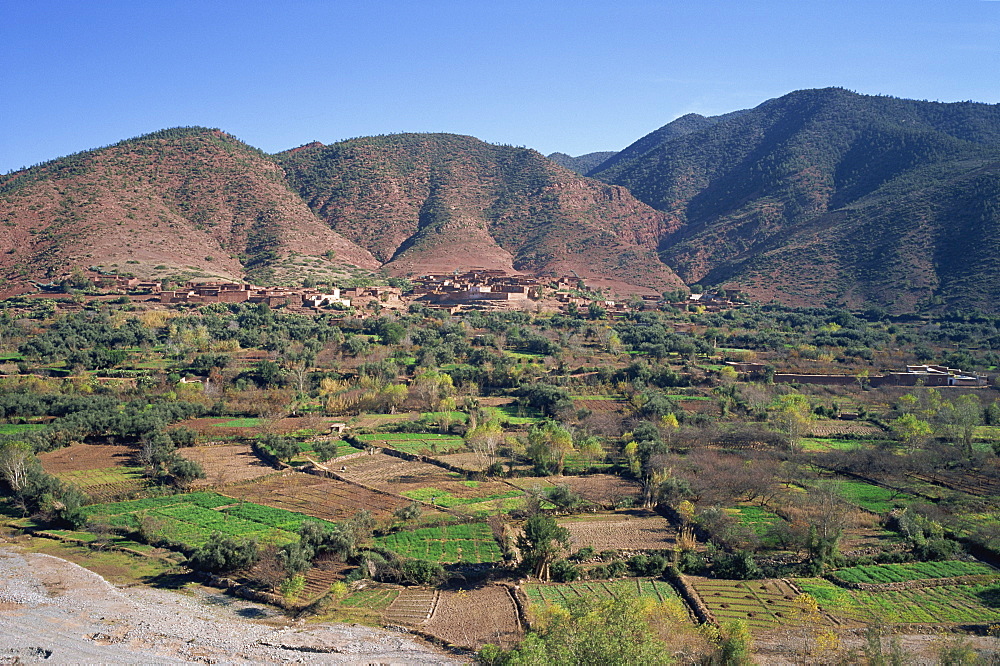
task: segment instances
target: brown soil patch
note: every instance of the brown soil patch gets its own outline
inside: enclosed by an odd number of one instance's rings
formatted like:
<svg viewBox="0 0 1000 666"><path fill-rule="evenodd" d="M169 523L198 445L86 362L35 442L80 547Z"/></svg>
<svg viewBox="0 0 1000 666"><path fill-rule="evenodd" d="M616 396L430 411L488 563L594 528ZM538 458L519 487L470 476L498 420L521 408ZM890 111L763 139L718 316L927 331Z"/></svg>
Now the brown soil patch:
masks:
<svg viewBox="0 0 1000 666"><path fill-rule="evenodd" d="M823 421L813 422L809 424L809 430L811 435L817 437L828 437L838 435L853 435L877 437L886 437L886 432L880 428L869 424L846 421L831 421Z"/></svg>
<svg viewBox="0 0 1000 666"><path fill-rule="evenodd" d="M205 446L178 449L179 455L199 463L205 471L206 478L196 481L192 486L215 486L250 480L276 473L275 469L261 460L248 444Z"/></svg>
<svg viewBox="0 0 1000 666"><path fill-rule="evenodd" d="M633 499L637 497L640 491L640 485L635 482L612 475L602 474L583 476L571 476L551 477L551 481L556 484L565 484L585 500L606 506L615 505L625 499Z"/></svg>
<svg viewBox="0 0 1000 666"><path fill-rule="evenodd" d="M606 400L584 399L575 399L574 406L578 409L586 409L592 412L618 412L622 410L627 403L622 400Z"/></svg>
<svg viewBox="0 0 1000 666"><path fill-rule="evenodd" d="M344 478L384 490L395 492L401 486L418 487L453 480L455 475L442 468L422 462L410 461L381 453L346 460L342 463L343 471L333 467Z"/></svg>
<svg viewBox="0 0 1000 666"><path fill-rule="evenodd" d="M505 648L513 646L524 636L518 623L516 609L513 601L505 586L490 585L472 590L442 591L437 608L432 618L423 627L424 631L455 645L477 650L487 643L497 644Z"/></svg>
<svg viewBox="0 0 1000 666"><path fill-rule="evenodd" d="M395 509L408 504L408 500L368 490L346 482L302 473L289 473L239 485L229 486L223 492L226 496L298 512L334 522L346 520L354 516L360 510L368 510L377 518L387 518Z"/></svg>
<svg viewBox="0 0 1000 666"><path fill-rule="evenodd" d="M558 523L570 531L571 547L574 551L588 546L598 551L609 550L663 550L673 548L676 542L676 531L665 518L650 511L629 510L596 516L592 519L582 520L562 520Z"/></svg>
<svg viewBox="0 0 1000 666"><path fill-rule="evenodd" d="M74 444L70 446L53 451L39 454L38 458L46 472L54 475L67 472L81 471L93 469L103 469L119 466L134 466L138 463L133 459L136 452L132 447L117 445Z"/></svg>

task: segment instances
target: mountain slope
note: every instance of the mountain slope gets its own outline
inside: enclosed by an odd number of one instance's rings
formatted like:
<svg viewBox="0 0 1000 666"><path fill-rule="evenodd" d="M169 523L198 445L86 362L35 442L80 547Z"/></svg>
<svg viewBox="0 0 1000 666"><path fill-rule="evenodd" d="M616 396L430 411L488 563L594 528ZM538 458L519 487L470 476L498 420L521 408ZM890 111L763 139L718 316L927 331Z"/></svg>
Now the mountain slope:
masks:
<svg viewBox="0 0 1000 666"><path fill-rule="evenodd" d="M1000 160L1000 106L968 103L944 104L859 95L840 89L798 91L686 133L645 137L600 166L594 176L629 188L638 198L668 214L677 230L664 236L660 247L662 259L689 282L737 282L759 297L797 303L863 305L872 301L902 312L929 303L995 309L1000 301L1000 276L995 259L1000 230L997 171Z"/></svg>
<svg viewBox="0 0 1000 666"><path fill-rule="evenodd" d="M671 230L665 216L634 199L624 188L584 178L555 164L533 150L488 144L471 137L447 134L402 134L350 140L328 146L307 147L278 155L303 200L335 230L371 252L395 275L473 268L503 269L509 271L575 273L624 292L628 284L658 291L682 284L675 274L658 260L655 250L660 237Z"/></svg>
<svg viewBox="0 0 1000 666"><path fill-rule="evenodd" d="M601 152L594 152L581 155L574 157L564 153L559 152L553 153L547 156L548 159L563 167L580 174L584 175L616 154L614 151L605 151Z"/></svg>
<svg viewBox="0 0 1000 666"><path fill-rule="evenodd" d="M369 253L339 235L318 219L288 186L281 168L267 155L218 130L178 127L54 161L0 178L0 243L9 250L0 257L0 268L8 280L50 278L73 267L102 266L142 276L199 275L228 278L275 279L279 259L294 253L312 256L332 269L345 265L375 268L380 264Z"/></svg>

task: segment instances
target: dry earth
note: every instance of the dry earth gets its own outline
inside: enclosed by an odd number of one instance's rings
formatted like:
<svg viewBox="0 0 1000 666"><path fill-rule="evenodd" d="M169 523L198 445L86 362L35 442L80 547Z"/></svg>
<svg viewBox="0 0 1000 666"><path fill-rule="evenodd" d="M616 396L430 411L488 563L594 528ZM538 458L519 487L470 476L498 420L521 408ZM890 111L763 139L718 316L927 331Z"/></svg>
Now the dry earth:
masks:
<svg viewBox="0 0 1000 666"><path fill-rule="evenodd" d="M354 625L309 625L289 620L274 609L199 588L188 589L186 594L143 588L119 589L90 571L59 558L41 554L22 554L7 546L0 546L0 662L20 663L38 661L54 663L183 663L198 662L237 664L305 662L361 664L380 663L419 664L462 664L464 660L438 651L403 634Z"/></svg>

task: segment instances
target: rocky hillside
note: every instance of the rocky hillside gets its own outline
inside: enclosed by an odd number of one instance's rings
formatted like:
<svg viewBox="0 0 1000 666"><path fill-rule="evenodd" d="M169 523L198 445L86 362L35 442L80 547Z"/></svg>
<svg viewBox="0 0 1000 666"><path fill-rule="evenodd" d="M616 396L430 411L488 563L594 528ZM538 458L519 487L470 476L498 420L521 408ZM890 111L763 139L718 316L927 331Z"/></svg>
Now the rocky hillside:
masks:
<svg viewBox="0 0 1000 666"><path fill-rule="evenodd" d="M146 277L202 277L281 279L282 261L298 254L335 271L348 267L378 268L379 262L367 251L350 242L320 221L288 186L281 168L268 156L218 130L183 128L160 132L60 159L0 179L0 244L8 250L0 256L0 270L9 283L26 279L43 280L65 273L72 267L101 266Z"/></svg>
<svg viewBox="0 0 1000 666"><path fill-rule="evenodd" d="M401 134L351 140L327 146L313 144L278 156L296 190L313 211L339 233L372 253L392 274L403 275L471 268L497 268L509 271L573 273L624 292L627 284L659 291L682 284L673 272L658 260L655 251L660 238L671 231L665 215L634 199L625 188L588 179L557 165L533 150L488 144L471 137L447 134Z"/></svg>
<svg viewBox="0 0 1000 666"><path fill-rule="evenodd" d="M667 214L674 230L663 236L660 256L687 281L708 284L737 283L761 298L804 304L882 305L898 312L928 307L976 307L996 311L1000 292L1000 106L970 103L947 104L858 95L842 89L800 90L750 110L709 119L686 116L638 141L598 167L593 176L628 188L636 197Z"/></svg>
<svg viewBox="0 0 1000 666"><path fill-rule="evenodd" d="M548 159L563 167L584 175L592 170L616 154L614 151L604 151L602 152L594 152L581 155L575 157L564 153L558 152L547 155Z"/></svg>
<svg viewBox="0 0 1000 666"><path fill-rule="evenodd" d="M498 146L456 135L400 135L353 140L329 146L314 143L271 157L218 130L179 127L53 161L0 179L0 243L9 250L0 256L0 269L7 286L46 280L75 268L94 266L156 278L215 277L269 282L345 276L356 270L385 269L397 275L482 267L578 274L623 293L671 288L682 283L655 255L658 241L669 230L663 214L632 198L625 188L590 180L555 165L534 151Z"/></svg>

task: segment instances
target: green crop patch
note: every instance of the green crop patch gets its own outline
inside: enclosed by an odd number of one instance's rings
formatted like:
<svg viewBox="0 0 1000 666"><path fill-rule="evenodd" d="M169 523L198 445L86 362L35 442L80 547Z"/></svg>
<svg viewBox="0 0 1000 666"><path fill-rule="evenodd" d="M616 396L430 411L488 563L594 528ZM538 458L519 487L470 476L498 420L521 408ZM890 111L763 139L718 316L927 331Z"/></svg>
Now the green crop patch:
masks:
<svg viewBox="0 0 1000 666"><path fill-rule="evenodd" d="M638 578L608 581L582 581L570 583L530 583L525 585L523 589L530 602L538 604L548 603L564 605L574 600L588 599L589 600L615 598L626 596L650 597L660 602L676 598L676 594L670 584L662 580Z"/></svg>
<svg viewBox="0 0 1000 666"><path fill-rule="evenodd" d="M816 598L822 609L833 615L849 620L867 622L879 619L886 622L939 624L962 623L990 624L1000 622L1000 583L964 585L952 585L894 591L871 592L845 589L823 579L809 578L795 581L802 590Z"/></svg>
<svg viewBox="0 0 1000 666"><path fill-rule="evenodd" d="M834 486L835 491L842 497L850 502L875 513L886 513L904 505L914 498L907 494L860 481L848 480L837 480Z"/></svg>
<svg viewBox="0 0 1000 666"><path fill-rule="evenodd" d="M25 432L35 431L45 429L47 426L43 424L0 424L0 434L17 434Z"/></svg>
<svg viewBox="0 0 1000 666"><path fill-rule="evenodd" d="M786 581L775 579L738 581L703 579L692 579L692 583L704 603L720 622L738 619L744 621L752 631L765 631L801 623L804 619L804 609L796 601L797 593Z"/></svg>
<svg viewBox="0 0 1000 666"><path fill-rule="evenodd" d="M765 534L771 526L782 521L782 519L774 513L760 507L752 506L742 506L726 509L726 511L738 519L740 523L754 530L755 534Z"/></svg>
<svg viewBox="0 0 1000 666"><path fill-rule="evenodd" d="M213 493L189 493L184 495L93 505L85 508L89 521L136 530L143 526L154 531L158 536L193 547L203 545L214 531L230 537L257 539L261 542L279 545L298 540L297 532L305 520L323 522L300 513L239 501Z"/></svg>
<svg viewBox="0 0 1000 666"><path fill-rule="evenodd" d="M343 599L339 604L340 607L347 608L352 608L365 609L377 611L383 611L398 597L400 592L398 589L380 588L366 588L352 593Z"/></svg>
<svg viewBox="0 0 1000 666"><path fill-rule="evenodd" d="M227 421L215 424L212 425L215 427L238 428L251 428L260 426L264 421L263 419L250 417L248 418L237 418Z"/></svg>
<svg viewBox="0 0 1000 666"><path fill-rule="evenodd" d="M947 578L961 576L996 576L1000 579L1000 572L992 567L981 562L951 561L923 562L861 566L840 569L832 573L834 578L850 583L882 584L924 579Z"/></svg>
<svg viewBox="0 0 1000 666"><path fill-rule="evenodd" d="M394 534L376 539L376 543L382 547L404 556L445 563L481 563L494 562L500 559L501 552L488 525L484 523L473 523L423 528Z"/></svg>

